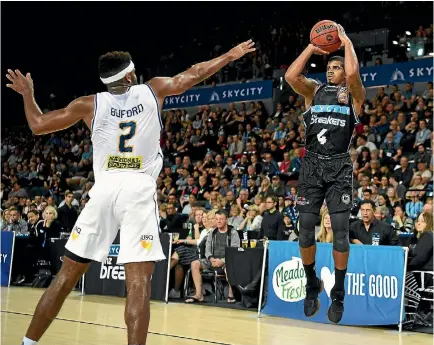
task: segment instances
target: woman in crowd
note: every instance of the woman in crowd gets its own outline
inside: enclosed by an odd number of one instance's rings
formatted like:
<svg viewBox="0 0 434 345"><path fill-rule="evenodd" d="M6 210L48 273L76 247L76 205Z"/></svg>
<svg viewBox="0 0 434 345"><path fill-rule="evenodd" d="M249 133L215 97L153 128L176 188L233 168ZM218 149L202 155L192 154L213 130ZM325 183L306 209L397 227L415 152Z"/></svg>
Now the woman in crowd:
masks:
<svg viewBox="0 0 434 345"><path fill-rule="evenodd" d="M238 229L240 226L240 225L244 220L244 219L241 215L241 209L239 205L235 204L231 206L230 211L230 216L228 220L228 225L230 225L234 227L234 229Z"/></svg>
<svg viewBox="0 0 434 345"><path fill-rule="evenodd" d="M388 196L385 194L380 194L378 197L378 206L383 206L388 209L388 214L391 216L393 213L393 209Z"/></svg>
<svg viewBox="0 0 434 345"><path fill-rule="evenodd" d="M389 186L389 181L387 176L382 176L380 180L380 182L378 188L379 194L387 194L387 193Z"/></svg>
<svg viewBox="0 0 434 345"><path fill-rule="evenodd" d="M317 236L317 240L318 242L329 243L333 243L333 234L330 217L328 211L324 211L322 215L321 220L320 230Z"/></svg>
<svg viewBox="0 0 434 345"><path fill-rule="evenodd" d="M393 218L392 225L397 232L400 233L409 233L412 231L413 227L413 221L411 218L406 216L403 206L400 205L396 205L394 209L394 214Z"/></svg>
<svg viewBox="0 0 434 345"><path fill-rule="evenodd" d="M262 216L260 215L260 211L258 206L257 205L253 205L249 207L246 218L241 222L238 229L241 230L251 231L254 230L259 230L261 226L262 220Z"/></svg>
<svg viewBox="0 0 434 345"><path fill-rule="evenodd" d="M395 188L391 186L390 188L389 186L386 193L389 198L391 205L394 209L397 206L402 206L403 204L402 200L399 198L397 192Z"/></svg>
<svg viewBox="0 0 434 345"><path fill-rule="evenodd" d="M195 222L192 232L191 230L186 239L179 239L173 242L174 245L177 245L171 258L170 269L175 268L175 279L174 288L169 292L169 297L174 298L180 298L180 290L185 273L185 270L188 269L191 263L199 258L199 254L198 247L203 239L202 232L208 226L207 217L203 209L198 208L195 213Z"/></svg>
<svg viewBox="0 0 434 345"><path fill-rule="evenodd" d="M432 299L433 279L433 216L431 212L424 212L419 215L415 223L415 233L417 240L416 246L410 246L409 257L405 285L405 297L406 305L405 305L406 319L403 326L407 329L412 329L415 325L432 326L432 315L430 302L422 297L429 297L426 299Z"/></svg>

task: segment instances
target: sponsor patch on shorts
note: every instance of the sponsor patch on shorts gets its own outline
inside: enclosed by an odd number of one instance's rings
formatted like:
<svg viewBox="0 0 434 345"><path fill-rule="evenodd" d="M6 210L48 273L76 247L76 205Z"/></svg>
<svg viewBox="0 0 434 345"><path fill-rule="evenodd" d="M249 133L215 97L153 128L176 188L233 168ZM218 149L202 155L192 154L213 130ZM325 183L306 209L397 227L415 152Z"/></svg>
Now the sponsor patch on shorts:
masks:
<svg viewBox="0 0 434 345"><path fill-rule="evenodd" d="M347 205L351 202L351 198L349 194L343 194L341 198L342 202Z"/></svg>
<svg viewBox="0 0 434 345"><path fill-rule="evenodd" d="M107 164L106 168L107 170L116 169L125 169L136 170L141 169L142 165L142 156L135 156L125 157L113 155L109 155L107 159Z"/></svg>
<svg viewBox="0 0 434 345"><path fill-rule="evenodd" d="M297 197L296 204L299 205L303 206L305 205L309 205L310 202L304 197Z"/></svg>

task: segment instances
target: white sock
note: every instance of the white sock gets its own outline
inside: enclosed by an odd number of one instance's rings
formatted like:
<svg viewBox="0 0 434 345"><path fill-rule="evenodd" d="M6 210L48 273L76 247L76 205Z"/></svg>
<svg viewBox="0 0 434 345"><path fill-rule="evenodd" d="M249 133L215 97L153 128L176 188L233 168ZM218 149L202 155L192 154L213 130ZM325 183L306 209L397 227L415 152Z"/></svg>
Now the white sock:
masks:
<svg viewBox="0 0 434 345"><path fill-rule="evenodd" d="M37 342L30 339L26 337L25 338L24 336L22 345L37 345Z"/></svg>

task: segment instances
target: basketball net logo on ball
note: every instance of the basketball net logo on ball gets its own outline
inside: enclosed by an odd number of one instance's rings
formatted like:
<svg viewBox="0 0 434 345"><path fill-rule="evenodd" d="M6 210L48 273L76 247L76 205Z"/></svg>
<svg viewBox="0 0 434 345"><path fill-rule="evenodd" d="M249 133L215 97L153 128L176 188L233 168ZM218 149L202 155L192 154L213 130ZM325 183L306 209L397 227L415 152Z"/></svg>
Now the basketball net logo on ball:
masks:
<svg viewBox="0 0 434 345"><path fill-rule="evenodd" d="M334 52L340 48L342 43L339 38L338 31L337 27L333 21L327 20L323 20L314 25L310 33L310 42L315 46L321 49L330 53Z"/></svg>

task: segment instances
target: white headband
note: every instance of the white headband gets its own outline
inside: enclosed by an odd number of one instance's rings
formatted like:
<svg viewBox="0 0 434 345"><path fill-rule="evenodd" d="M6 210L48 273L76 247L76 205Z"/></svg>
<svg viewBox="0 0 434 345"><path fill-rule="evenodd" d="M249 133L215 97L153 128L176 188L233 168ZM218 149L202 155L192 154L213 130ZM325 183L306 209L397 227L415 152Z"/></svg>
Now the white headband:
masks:
<svg viewBox="0 0 434 345"><path fill-rule="evenodd" d="M125 77L126 74L132 72L134 69L134 64L131 60L130 63L126 68L114 75L110 77L104 78L100 78L103 83L105 84L109 84L119 80Z"/></svg>

